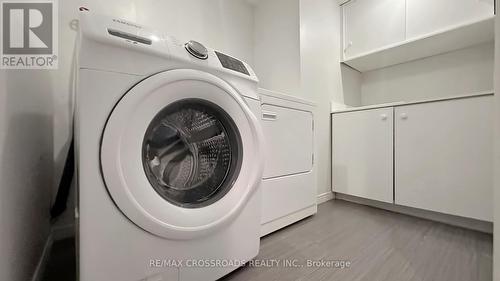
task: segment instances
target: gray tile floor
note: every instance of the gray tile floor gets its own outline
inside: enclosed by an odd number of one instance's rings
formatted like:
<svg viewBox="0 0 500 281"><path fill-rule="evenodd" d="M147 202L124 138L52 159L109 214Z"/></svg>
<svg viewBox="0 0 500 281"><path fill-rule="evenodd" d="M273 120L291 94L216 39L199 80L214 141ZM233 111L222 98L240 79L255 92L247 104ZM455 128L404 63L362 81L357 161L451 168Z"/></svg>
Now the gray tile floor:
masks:
<svg viewBox="0 0 500 281"><path fill-rule="evenodd" d="M261 240L261 249L257 261L279 262L281 266L270 267L262 266L245 266L222 279L224 280L340 280L345 281L356 280L433 281L487 281L492 280L492 235L473 231L347 202L335 200L321 204L316 215L267 236ZM75 281L74 248L72 240L65 240L54 244L52 256L47 269L45 281ZM351 262L350 267L340 268L333 265L317 264L322 261L340 261ZM282 266L287 261L289 266Z"/></svg>

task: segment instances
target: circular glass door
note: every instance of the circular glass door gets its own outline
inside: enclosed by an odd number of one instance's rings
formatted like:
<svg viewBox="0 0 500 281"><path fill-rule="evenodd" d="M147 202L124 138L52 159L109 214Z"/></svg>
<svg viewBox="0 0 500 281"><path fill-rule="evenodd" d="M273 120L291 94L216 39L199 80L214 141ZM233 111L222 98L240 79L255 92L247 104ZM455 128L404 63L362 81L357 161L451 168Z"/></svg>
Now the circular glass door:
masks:
<svg viewBox="0 0 500 281"><path fill-rule="evenodd" d="M234 122L224 110L215 104L205 100L197 99L185 99L171 104L162 109L151 122L145 134L143 144L143 166L147 177L151 185L160 196L169 202L178 206L189 208L203 207L214 203L226 194L232 187L241 167L242 146L240 134Z"/></svg>
<svg viewBox="0 0 500 281"><path fill-rule="evenodd" d="M262 144L263 139L260 124L246 102L233 87L223 80L209 73L190 69L175 69L159 73L146 78L126 92L111 111L103 131L100 152L102 176L107 189L113 201L123 214L138 226L161 237L186 240L205 235L222 227L236 218L250 200L260 184L263 169Z"/></svg>

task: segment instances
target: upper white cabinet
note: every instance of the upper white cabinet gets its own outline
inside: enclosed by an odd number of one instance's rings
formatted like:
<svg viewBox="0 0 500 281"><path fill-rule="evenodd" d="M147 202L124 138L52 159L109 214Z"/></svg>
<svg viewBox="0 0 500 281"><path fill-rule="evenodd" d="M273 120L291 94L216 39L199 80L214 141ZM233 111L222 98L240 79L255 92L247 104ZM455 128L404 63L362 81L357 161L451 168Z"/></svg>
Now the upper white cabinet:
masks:
<svg viewBox="0 0 500 281"><path fill-rule="evenodd" d="M343 28L343 62L361 72L368 71L410 61L494 41L494 9L493 0L352 0L342 5L343 16L342 20Z"/></svg>
<svg viewBox="0 0 500 281"><path fill-rule="evenodd" d="M407 4L407 38L419 37L428 34L462 25L468 24L482 20L492 16L494 12L494 0L406 0Z"/></svg>
<svg viewBox="0 0 500 281"><path fill-rule="evenodd" d="M395 204L488 221L492 221L493 209L493 126L493 96L485 96L463 99L395 107Z"/></svg>
<svg viewBox="0 0 500 281"><path fill-rule="evenodd" d="M345 194L391 203L393 202L393 108L383 108L378 109L332 114L332 160L332 175L333 191Z"/></svg>
<svg viewBox="0 0 500 281"><path fill-rule="evenodd" d="M349 58L402 41L405 39L405 0L352 0L342 6L343 8L344 20L343 24L344 28L344 58Z"/></svg>

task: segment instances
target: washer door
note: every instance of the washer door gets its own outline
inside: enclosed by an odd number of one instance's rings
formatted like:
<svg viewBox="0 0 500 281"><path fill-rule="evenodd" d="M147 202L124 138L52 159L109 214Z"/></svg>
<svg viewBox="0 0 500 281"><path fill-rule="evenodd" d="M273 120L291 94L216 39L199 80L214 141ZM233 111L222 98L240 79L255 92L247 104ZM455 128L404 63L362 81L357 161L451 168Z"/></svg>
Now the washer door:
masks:
<svg viewBox="0 0 500 281"><path fill-rule="evenodd" d="M168 71L149 77L132 88L118 103L110 115L102 137L101 162L104 181L116 205L135 224L153 234L172 239L191 239L217 229L237 216L259 184L262 176L263 159L261 155L262 133L256 118L237 92L224 81L210 74L196 70L180 69Z"/></svg>

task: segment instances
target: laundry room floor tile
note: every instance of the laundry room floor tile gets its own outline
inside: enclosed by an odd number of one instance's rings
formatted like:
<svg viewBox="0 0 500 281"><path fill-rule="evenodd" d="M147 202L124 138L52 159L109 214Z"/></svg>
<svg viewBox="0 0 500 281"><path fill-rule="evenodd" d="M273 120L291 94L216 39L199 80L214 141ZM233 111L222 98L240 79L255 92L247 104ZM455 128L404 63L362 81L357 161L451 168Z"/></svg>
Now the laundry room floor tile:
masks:
<svg viewBox="0 0 500 281"><path fill-rule="evenodd" d="M235 271L221 280L225 281L296 280L318 281L322 280L393 281L448 281L492 280L492 235L365 206L338 200L332 200L319 205L317 214L262 238L260 252L256 260L279 262L278 266L258 266L249 264ZM66 239L54 244L44 281L73 281L76 273L74 240ZM335 262L351 262L349 267L340 268ZM331 264L324 264L330 260Z"/></svg>
<svg viewBox="0 0 500 281"><path fill-rule="evenodd" d="M325 280L360 281L425 281L492 280L492 235L452 226L440 223L339 200L334 200L321 204L316 215L262 238L258 260L297 261L298 267L279 266L270 268L247 265L222 279L226 281L292 280L315 281ZM323 261L349 261L350 267L340 268L319 263Z"/></svg>

